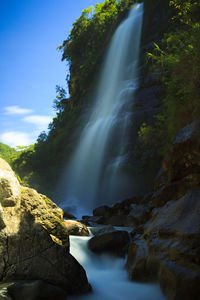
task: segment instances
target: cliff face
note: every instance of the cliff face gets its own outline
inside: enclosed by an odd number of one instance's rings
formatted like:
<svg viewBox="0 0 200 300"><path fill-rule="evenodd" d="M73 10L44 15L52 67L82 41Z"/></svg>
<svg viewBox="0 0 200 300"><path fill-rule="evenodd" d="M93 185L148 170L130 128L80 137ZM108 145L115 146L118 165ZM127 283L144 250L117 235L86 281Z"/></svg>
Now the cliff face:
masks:
<svg viewBox="0 0 200 300"><path fill-rule="evenodd" d="M163 157L160 150L158 143L152 139L150 139L150 143L141 142L141 138L142 130L154 125L156 121L155 117L162 109L162 95L164 87L159 78L152 69L152 65L147 62L147 53L152 51L155 48L154 43L160 44L165 33L168 29L172 12L169 6L169 1L163 1L147 0L143 2L144 4L144 14L139 67L139 87L133 99L132 113L132 123L130 129L129 146L126 164L128 166L129 176L132 177L132 181L134 186L134 195L142 195L152 190L154 179L160 167L160 164ZM149 131L149 136L152 134Z"/></svg>

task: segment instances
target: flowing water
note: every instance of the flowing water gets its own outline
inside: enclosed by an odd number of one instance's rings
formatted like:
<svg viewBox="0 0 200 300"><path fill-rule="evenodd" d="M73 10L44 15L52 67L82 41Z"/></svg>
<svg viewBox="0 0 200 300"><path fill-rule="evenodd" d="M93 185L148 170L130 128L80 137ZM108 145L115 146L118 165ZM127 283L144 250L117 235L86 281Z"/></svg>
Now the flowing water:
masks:
<svg viewBox="0 0 200 300"><path fill-rule="evenodd" d="M137 87L137 68L141 34L143 11L143 4L136 4L131 10L127 18L117 29L111 41L102 71L100 81L93 101L94 105L88 118L88 122L83 130L76 149L68 167L67 186L67 203L68 207L78 207L78 212L73 212L77 215L90 214L93 208L103 203L110 204L110 201L115 202L133 194L130 188L131 184L128 177L121 171L121 167L126 160L127 147L128 141L128 130L130 126L131 118L131 110L134 100L134 93ZM80 296L72 296L67 299L96 300L163 300L165 299L157 285L142 284L130 282L125 267L125 260L112 257L108 255L96 255L88 249L87 244L90 237L84 237L70 236L70 252L80 263L86 271L89 281L92 286L92 292L88 294Z"/></svg>
<svg viewBox="0 0 200 300"><path fill-rule="evenodd" d="M80 296L72 296L67 299L94 300L165 300L165 298L162 294L159 287L156 285L133 283L135 282L129 282L127 272L124 267L126 261L122 259L118 259L108 255L96 255L89 250L87 246L87 243L90 237L86 237L70 236L70 251L73 256L78 260L85 269L87 273L88 279L92 287L92 293L87 294Z"/></svg>
<svg viewBox="0 0 200 300"><path fill-rule="evenodd" d="M137 69L143 14L143 4L136 4L131 10L125 21L120 24L113 36L108 51L102 70L99 83L93 101L94 105L85 128L84 128L75 151L68 166L67 187L67 206L78 206L80 214L90 214L93 208L103 203L111 203L132 195L130 178L120 171L120 167L125 162L126 158L127 133L130 126L131 116L130 110L134 100L134 93L137 87Z"/></svg>

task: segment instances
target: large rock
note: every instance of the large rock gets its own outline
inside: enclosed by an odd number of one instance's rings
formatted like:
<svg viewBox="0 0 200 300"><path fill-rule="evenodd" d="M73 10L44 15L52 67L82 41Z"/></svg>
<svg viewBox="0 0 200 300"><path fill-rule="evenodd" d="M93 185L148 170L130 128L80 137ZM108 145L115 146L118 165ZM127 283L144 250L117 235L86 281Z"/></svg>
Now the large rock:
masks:
<svg viewBox="0 0 200 300"><path fill-rule="evenodd" d="M94 252L99 253L107 252L119 256L124 256L127 251L128 246L129 242L129 236L128 232L120 230L112 230L112 229L107 232L100 232L92 238L90 239L88 244L90 249Z"/></svg>
<svg viewBox="0 0 200 300"><path fill-rule="evenodd" d="M153 210L152 220L146 223L144 227L144 234L141 235L138 241L138 235L134 236L135 240L131 244L129 248L127 266L128 264L130 278L136 280L143 281L147 281L153 278L159 280L162 289L169 299L181 299L185 300L194 299L198 299L200 292L200 204L200 190L189 191L182 199L169 201L162 207Z"/></svg>
<svg viewBox="0 0 200 300"><path fill-rule="evenodd" d="M112 207L106 206L105 205L97 208L93 211L94 217L99 218L97 221L98 224L110 225L115 226L124 226L129 227L129 226L133 227L135 222L136 224L138 219L139 222L143 219L139 217L141 213L145 217L146 216L147 208L142 205L139 204L141 200L141 198L137 197L133 197L135 198L126 199L113 205ZM146 219L144 218L143 224Z"/></svg>
<svg viewBox="0 0 200 300"><path fill-rule="evenodd" d="M5 207L6 206L14 206L19 202L21 193L21 188L18 180L16 176L8 164L1 157L0 159L0 204Z"/></svg>
<svg viewBox="0 0 200 300"><path fill-rule="evenodd" d="M0 163L3 167L2 176L3 182L9 178L9 185L3 185L4 189L1 189L0 220L0 280L9 282L19 280L41 280L51 285L55 285L65 290L68 294L73 293L81 293L89 291L90 288L85 271L82 267L69 252L69 240L68 231L63 221L63 212L51 200L31 189L27 188L21 187L14 174L5 161ZM16 184L13 190L12 183Z"/></svg>
<svg viewBox="0 0 200 300"><path fill-rule="evenodd" d="M84 236L89 236L90 234L88 229L85 225L80 222L73 220L67 220L63 222L66 227L69 235Z"/></svg>
<svg viewBox="0 0 200 300"><path fill-rule="evenodd" d="M0 233L0 246L2 246L1 256L1 260L3 263L0 270L1 280L7 281L18 280L30 280L39 279L61 287L69 293L86 292L89 288L86 275L84 270L76 260L69 253L67 247L62 247L53 242L51 238L47 232L39 223L35 223L34 219L30 214L26 213L19 216L20 218L14 217L16 226L12 228L9 227L9 223ZM10 217L12 219L11 214Z"/></svg>

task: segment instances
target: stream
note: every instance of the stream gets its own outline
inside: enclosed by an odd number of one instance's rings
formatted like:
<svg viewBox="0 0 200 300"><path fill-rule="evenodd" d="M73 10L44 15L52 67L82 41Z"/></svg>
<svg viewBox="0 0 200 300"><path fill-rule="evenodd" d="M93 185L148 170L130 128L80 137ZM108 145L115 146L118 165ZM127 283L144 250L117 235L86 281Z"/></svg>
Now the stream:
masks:
<svg viewBox="0 0 200 300"><path fill-rule="evenodd" d="M88 279L92 287L92 292L81 296L72 296L67 299L94 300L166 300L162 293L158 285L148 284L142 284L129 281L128 277L128 273L125 268L125 259L117 258L110 255L104 254L99 254L97 255L90 251L87 244L91 236L89 237L70 236L70 252L79 262L83 266L86 271Z"/></svg>

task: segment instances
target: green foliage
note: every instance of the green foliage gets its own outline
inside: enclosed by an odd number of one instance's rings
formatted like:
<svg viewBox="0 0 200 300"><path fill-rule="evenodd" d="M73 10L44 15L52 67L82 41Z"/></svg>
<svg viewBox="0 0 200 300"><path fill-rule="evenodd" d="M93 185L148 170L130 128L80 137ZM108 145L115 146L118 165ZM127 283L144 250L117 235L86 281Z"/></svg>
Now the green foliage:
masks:
<svg viewBox="0 0 200 300"><path fill-rule="evenodd" d="M12 156L10 160L10 163L12 167L21 179L19 180L22 185L29 186L28 182L31 177L32 173L31 171L32 165L32 158L34 151L35 153L34 145L30 145L30 146L23 147L19 147L17 148L21 150L14 153L16 154ZM27 175L28 173L28 177Z"/></svg>
<svg viewBox="0 0 200 300"><path fill-rule="evenodd" d="M187 0L177 0L169 2L176 12L172 19L173 30L164 35L161 46L155 45L154 51L152 53L148 53L148 59L152 61L152 64L155 71L160 78L165 88L165 93L163 103L163 109L161 113L156 119L159 121L158 134L163 133L163 147L167 149L179 130L184 126L200 116L200 32L200 3L196 1Z"/></svg>
<svg viewBox="0 0 200 300"><path fill-rule="evenodd" d="M154 131L153 127L148 125L144 122L141 126L138 132L139 140L139 141L144 147L148 147L148 146L152 145L152 139L154 139Z"/></svg>
<svg viewBox="0 0 200 300"><path fill-rule="evenodd" d="M59 114L59 112L63 112L65 109L67 102L66 92L65 89L57 85L56 88L56 94L57 92L56 99L55 98L54 103L53 107Z"/></svg>
<svg viewBox="0 0 200 300"><path fill-rule="evenodd" d="M104 52L113 33L117 26L125 16L133 3L136 1L132 0L123 0L119 1L115 0L106 0L100 4L96 4L95 8L93 7L83 10L81 16L76 20L68 37L59 48L59 49L63 51L63 60L67 60L70 66L70 77L68 81L71 100L76 104L87 92L95 77L95 73L102 59Z"/></svg>
<svg viewBox="0 0 200 300"><path fill-rule="evenodd" d="M49 198L45 198L44 200L47 205L50 201Z"/></svg>
<svg viewBox="0 0 200 300"><path fill-rule="evenodd" d="M0 144L0 157L4 159L9 163L10 163L12 159L16 154L17 156L17 152L16 149L13 148L5 144L1 143Z"/></svg>

